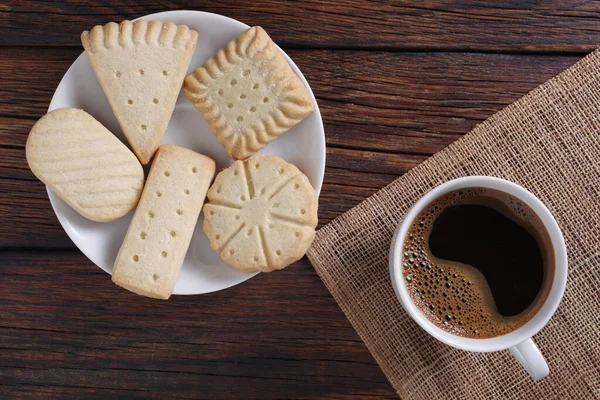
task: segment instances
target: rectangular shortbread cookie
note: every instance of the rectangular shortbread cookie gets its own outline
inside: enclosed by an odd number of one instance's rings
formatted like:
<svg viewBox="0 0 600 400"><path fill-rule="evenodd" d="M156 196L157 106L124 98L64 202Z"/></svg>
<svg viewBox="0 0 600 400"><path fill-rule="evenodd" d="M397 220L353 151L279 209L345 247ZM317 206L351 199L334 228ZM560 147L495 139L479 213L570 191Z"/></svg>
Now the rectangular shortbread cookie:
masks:
<svg viewBox="0 0 600 400"><path fill-rule="evenodd" d="M163 145L158 150L139 203L115 262L112 279L114 283L140 295L167 300L173 291L208 189L215 172L215 162L208 157L184 148L172 145Z"/></svg>

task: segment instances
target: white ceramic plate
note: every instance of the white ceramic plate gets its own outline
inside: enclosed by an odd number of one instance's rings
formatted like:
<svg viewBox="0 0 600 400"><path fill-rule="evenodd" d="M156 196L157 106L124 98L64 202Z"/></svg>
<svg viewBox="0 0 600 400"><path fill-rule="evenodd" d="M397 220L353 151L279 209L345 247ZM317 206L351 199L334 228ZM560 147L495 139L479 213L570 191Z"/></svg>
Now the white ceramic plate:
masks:
<svg viewBox="0 0 600 400"><path fill-rule="evenodd" d="M108 223L99 223L88 220L78 214L48 188L49 197L58 219L69 236L81 251L94 263L108 273L112 273L112 267L132 217L132 213L119 220ZM202 215L198 222L173 294L202 294L228 288L244 281L255 275L241 272L223 262L218 254L210 248L209 242L202 229ZM276 155L295 165L307 175L314 188L319 192L323 181L325 161L325 140L321 117L314 97L315 111L303 121L261 150L258 155ZM49 110L64 107L81 108L91 114L126 143L108 102L84 51L71 66L60 83L51 101ZM195 11L173 11L149 15L141 18L147 20L171 21L177 24L185 24L199 33L197 46L187 73L192 71L249 27L238 21L219 15ZM217 171L232 165L232 161L211 131L199 112L195 110L191 102L181 93L162 143L170 143L186 147L209 156L217 162ZM291 59L283 53L294 70L308 87L306 80Z"/></svg>

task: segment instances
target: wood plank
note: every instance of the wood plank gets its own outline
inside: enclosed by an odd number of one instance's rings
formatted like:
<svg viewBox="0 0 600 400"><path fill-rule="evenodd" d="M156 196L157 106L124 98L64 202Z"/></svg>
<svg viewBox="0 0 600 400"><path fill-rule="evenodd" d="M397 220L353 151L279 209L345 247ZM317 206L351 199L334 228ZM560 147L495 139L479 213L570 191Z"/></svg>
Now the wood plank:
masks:
<svg viewBox="0 0 600 400"><path fill-rule="evenodd" d="M313 54L298 54L297 60L318 98L327 133L327 144L332 145L390 152L433 154L446 146L480 122L576 62L578 57L535 56L463 53L390 53L324 51Z"/></svg>
<svg viewBox="0 0 600 400"><path fill-rule="evenodd" d="M44 248L71 248L75 246L62 228L53 211L47 196L45 187L40 181L18 180L0 178L0 248L13 247Z"/></svg>
<svg viewBox="0 0 600 400"><path fill-rule="evenodd" d="M5 148L11 148L24 149L28 133L35 122L35 120L15 117L0 117L0 147ZM0 93L4 94L4 92L0 92Z"/></svg>
<svg viewBox="0 0 600 400"><path fill-rule="evenodd" d="M81 49L73 48L69 49L53 48L19 48L3 47L0 59L0 75L9 78L0 80L0 116L7 117L26 117L39 118L47 111L52 95L69 67L81 53ZM7 130L3 128L2 135Z"/></svg>
<svg viewBox="0 0 600 400"><path fill-rule="evenodd" d="M131 3L84 0L76 2L61 2L6 0L0 6L0 44L21 45L43 44L58 45L79 45L79 33L97 24L137 17L154 12L183 9L201 10L225 15L252 25L263 25L278 43L286 47L323 47L400 50L423 50L539 52L589 52L600 43L600 28L597 21L600 14L600 3L583 0L548 2L509 0L505 1L461 2L438 0L396 2L337 0L310 0L299 2L265 0L260 2L237 0L222 2L199 0L162 1L140 0Z"/></svg>
<svg viewBox="0 0 600 400"><path fill-rule="evenodd" d="M36 179L27 167L23 148L0 148L0 213L3 222L0 226L0 247L59 248L70 248L75 247L60 225L49 202L44 185ZM332 148L327 148L327 160L326 179L322 190L319 213L319 226L322 226L352 207L419 163L427 157L398 154L391 154Z"/></svg>
<svg viewBox="0 0 600 400"><path fill-rule="evenodd" d="M82 398L82 393L105 398L116 394L147 398L168 398L174 387L183 398L194 398L200 393L219 393L231 399L320 398L352 399L393 397L394 391L306 259L280 272L260 275L243 284L225 291L199 296L175 296L167 302L144 298L128 292L112 284L110 277L77 252L41 252L0 252L0 344L0 383L3 393L27 393L31 388L50 397Z"/></svg>
<svg viewBox="0 0 600 400"><path fill-rule="evenodd" d="M384 151L429 154L437 152L478 123L577 61L579 56L544 56L456 53L403 53L314 50L294 50L289 53L306 76L318 100L324 120L329 145L347 146ZM45 113L55 89L66 70L81 52L79 48L5 48L0 63L0 75L12 77L0 81L0 102L1 116L39 118ZM10 121L2 121L1 135L20 129L23 134L30 128L24 124L13 128Z"/></svg>
<svg viewBox="0 0 600 400"><path fill-rule="evenodd" d="M313 50L296 50L289 52L304 72L318 98L325 125L328 149L326 174L320 202L320 224L327 223L471 129L476 124L575 62L578 57L451 53L402 53ZM7 80L0 80L0 106L4 114L0 119L0 210L6 222L0 226L1 246L66 247L73 246L62 230L52 211L43 187L29 171L23 154L27 135L35 119L43 115L61 75L80 52L77 48L11 48L0 61L0 74L5 77L13 70L18 86Z"/></svg>

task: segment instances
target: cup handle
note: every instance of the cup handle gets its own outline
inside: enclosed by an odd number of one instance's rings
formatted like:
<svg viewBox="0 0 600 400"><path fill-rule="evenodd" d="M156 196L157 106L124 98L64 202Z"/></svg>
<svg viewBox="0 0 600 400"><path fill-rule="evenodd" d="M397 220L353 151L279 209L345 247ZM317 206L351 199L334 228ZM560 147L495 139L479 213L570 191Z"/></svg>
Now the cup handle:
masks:
<svg viewBox="0 0 600 400"><path fill-rule="evenodd" d="M549 375L549 368L543 356L531 338L519 344L510 348L510 350L513 355L521 364L535 381L539 380Z"/></svg>

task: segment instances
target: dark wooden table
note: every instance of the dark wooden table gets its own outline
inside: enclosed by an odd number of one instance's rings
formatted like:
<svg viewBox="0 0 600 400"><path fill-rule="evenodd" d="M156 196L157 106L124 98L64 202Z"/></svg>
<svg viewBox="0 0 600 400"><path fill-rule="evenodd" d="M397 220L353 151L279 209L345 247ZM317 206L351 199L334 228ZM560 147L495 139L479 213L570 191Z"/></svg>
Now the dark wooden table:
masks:
<svg viewBox="0 0 600 400"><path fill-rule="evenodd" d="M61 228L51 208L43 184L34 178L25 161L24 144L32 124L45 113L52 95L64 72L82 51L78 34L91 26L171 9L195 9L223 14L251 25L262 25L301 68L316 96L324 119L327 143L327 167L320 203L320 224L325 224L470 130L474 126L570 65L600 43L600 3L592 1L425 1L395 2L339 0L323 1L166 1L158 0L70 2L3 0L0 9L0 398L225 398L258 399L320 398L343 399L393 398L396 394L306 259L279 273L263 274L233 289L202 296L176 296L167 302L148 300L117 288L106 275L80 253Z"/></svg>

